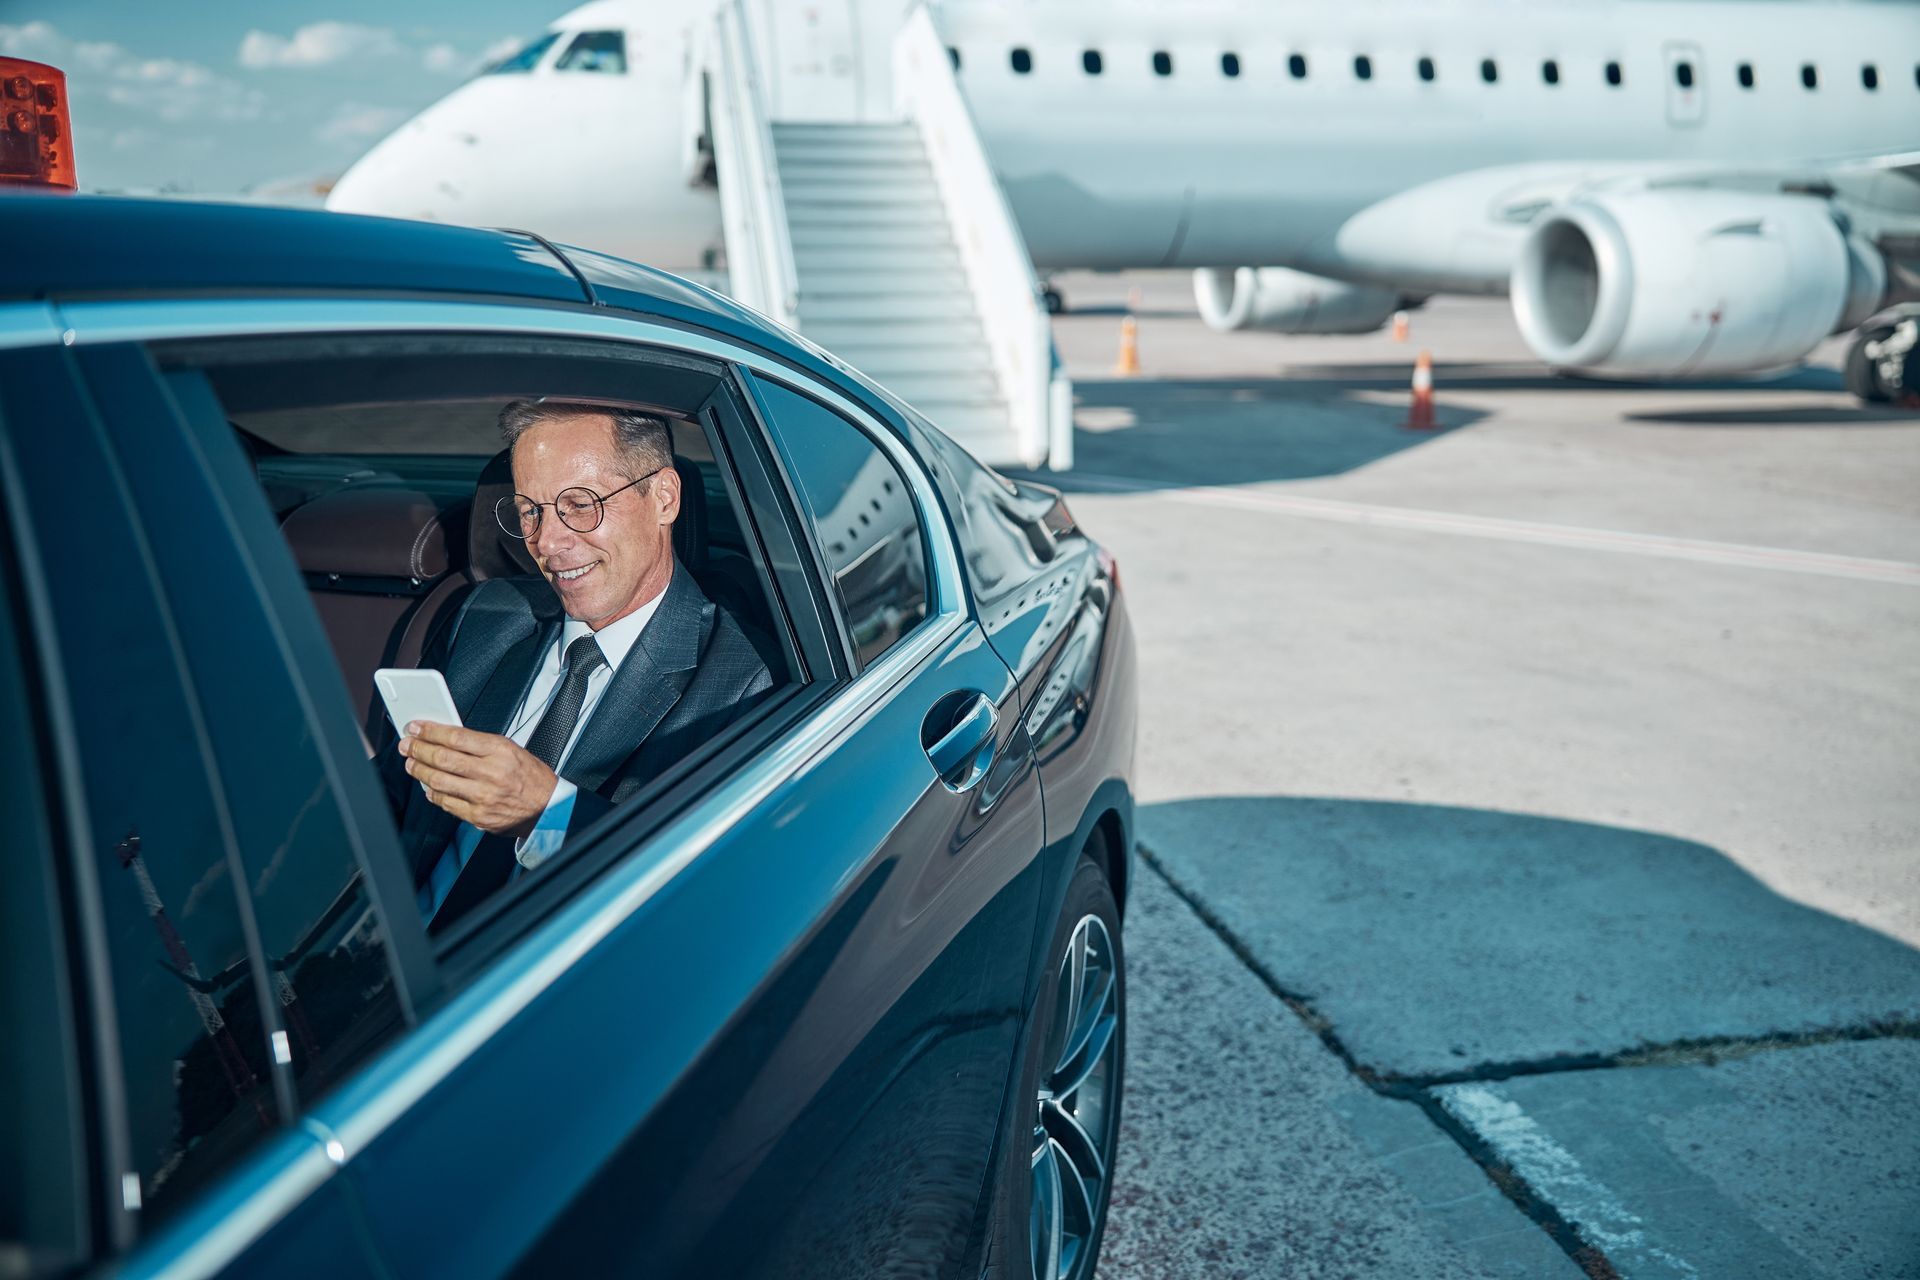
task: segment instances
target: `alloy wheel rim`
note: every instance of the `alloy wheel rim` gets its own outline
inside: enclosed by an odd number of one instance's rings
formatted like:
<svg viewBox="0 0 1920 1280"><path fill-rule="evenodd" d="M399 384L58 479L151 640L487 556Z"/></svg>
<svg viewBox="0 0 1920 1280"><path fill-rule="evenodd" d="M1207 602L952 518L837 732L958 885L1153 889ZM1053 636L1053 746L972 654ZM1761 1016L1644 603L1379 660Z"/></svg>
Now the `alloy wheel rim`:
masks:
<svg viewBox="0 0 1920 1280"><path fill-rule="evenodd" d="M1031 1219L1032 1272L1036 1280L1077 1280L1086 1274L1110 1161L1109 1145L1120 1010L1117 959L1106 925L1091 913L1078 922L1058 966L1053 1024L1048 1028L1047 1067L1039 1087L1033 1133Z"/></svg>

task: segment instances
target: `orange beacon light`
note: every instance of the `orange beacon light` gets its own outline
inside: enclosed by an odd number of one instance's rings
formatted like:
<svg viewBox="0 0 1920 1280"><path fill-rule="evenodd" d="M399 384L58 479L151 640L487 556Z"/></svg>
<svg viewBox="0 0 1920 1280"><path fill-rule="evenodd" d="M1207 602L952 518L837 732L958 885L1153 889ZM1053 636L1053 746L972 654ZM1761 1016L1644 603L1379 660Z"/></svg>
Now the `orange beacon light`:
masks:
<svg viewBox="0 0 1920 1280"><path fill-rule="evenodd" d="M0 56L0 186L17 185L77 189L65 74L42 63Z"/></svg>

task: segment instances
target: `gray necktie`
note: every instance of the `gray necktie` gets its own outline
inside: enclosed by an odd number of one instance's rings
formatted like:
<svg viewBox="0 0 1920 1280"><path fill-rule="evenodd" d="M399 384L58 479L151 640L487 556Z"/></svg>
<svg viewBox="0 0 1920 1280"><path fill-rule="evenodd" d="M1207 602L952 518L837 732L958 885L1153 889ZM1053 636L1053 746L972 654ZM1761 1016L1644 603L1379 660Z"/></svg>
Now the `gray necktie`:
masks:
<svg viewBox="0 0 1920 1280"><path fill-rule="evenodd" d="M526 750L551 768L557 769L559 760L577 724L587 691L589 678L597 670L608 664L593 635L580 636L568 646L565 655L565 671L559 689L526 744Z"/></svg>

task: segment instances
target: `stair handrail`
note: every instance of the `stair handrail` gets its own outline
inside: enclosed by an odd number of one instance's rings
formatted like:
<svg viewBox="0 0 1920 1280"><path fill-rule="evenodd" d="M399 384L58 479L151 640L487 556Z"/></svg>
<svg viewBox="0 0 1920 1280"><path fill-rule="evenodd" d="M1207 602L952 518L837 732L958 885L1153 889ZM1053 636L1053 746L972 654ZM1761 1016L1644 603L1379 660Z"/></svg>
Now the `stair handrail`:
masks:
<svg viewBox="0 0 1920 1280"><path fill-rule="evenodd" d="M742 0L728 0L715 11L711 38L706 44L714 84L709 106L714 134L712 141L728 258L730 292L735 299L791 329L797 325L798 282L784 197L776 162L769 110L763 90L762 68Z"/></svg>
<svg viewBox="0 0 1920 1280"><path fill-rule="evenodd" d="M945 208L1008 408L1022 464L1063 469L1071 465L1071 387L1054 359L1051 326L1026 245L980 141L978 130L930 12L923 4L907 18L893 43L895 110L917 128Z"/></svg>

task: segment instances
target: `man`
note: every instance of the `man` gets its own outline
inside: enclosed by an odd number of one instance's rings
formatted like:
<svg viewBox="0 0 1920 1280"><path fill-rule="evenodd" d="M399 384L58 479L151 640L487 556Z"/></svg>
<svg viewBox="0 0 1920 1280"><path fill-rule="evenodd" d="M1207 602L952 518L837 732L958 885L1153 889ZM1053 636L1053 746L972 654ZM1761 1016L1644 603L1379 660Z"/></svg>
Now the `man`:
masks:
<svg viewBox="0 0 1920 1280"><path fill-rule="evenodd" d="M492 510L471 513L524 539L542 577L490 579L477 587L454 621L441 666L467 728L413 722L383 761L425 917L436 934L522 871L539 866L569 838L736 718L773 684L769 671L735 620L712 605L673 554L671 537L681 498L669 428L657 417L578 402L517 400L500 415L516 492Z"/></svg>

